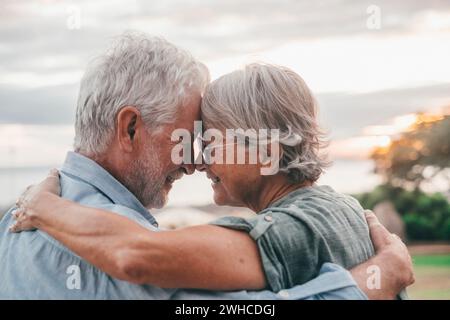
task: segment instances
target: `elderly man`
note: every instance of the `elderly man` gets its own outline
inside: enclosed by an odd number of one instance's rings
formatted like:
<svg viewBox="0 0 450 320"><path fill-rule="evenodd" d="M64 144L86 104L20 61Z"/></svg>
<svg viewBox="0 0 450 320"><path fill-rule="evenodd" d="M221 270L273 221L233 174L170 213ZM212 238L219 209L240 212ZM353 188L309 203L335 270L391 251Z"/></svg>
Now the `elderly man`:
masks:
<svg viewBox="0 0 450 320"><path fill-rule="evenodd" d="M124 35L113 49L92 64L82 79L76 115L75 152L70 152L61 170L61 196L91 207L107 209L134 221L151 230L157 230L157 222L147 209L163 207L173 182L184 174L190 174L195 170L192 164L174 164L171 160L171 150L176 142L171 141L171 133L175 129L183 128L193 132L194 121L199 120L201 95L209 79L207 69L186 52L163 40L139 35ZM333 264L324 264L318 277L303 285L286 290L281 295L268 291L251 292L247 291L231 292L193 291L177 289L164 289L148 285L138 285L113 278L80 258L43 231L9 233L8 229L13 222L12 209L0 222L0 298L15 299L214 299L273 299L289 297L293 299L329 299L392 298L411 281L411 267L409 257L402 243L390 235L370 215L372 238L378 254L349 272ZM368 276L366 271L375 264L384 272L376 289L366 285ZM230 248L230 258L235 253L253 255L255 249L243 241L240 245Z"/></svg>

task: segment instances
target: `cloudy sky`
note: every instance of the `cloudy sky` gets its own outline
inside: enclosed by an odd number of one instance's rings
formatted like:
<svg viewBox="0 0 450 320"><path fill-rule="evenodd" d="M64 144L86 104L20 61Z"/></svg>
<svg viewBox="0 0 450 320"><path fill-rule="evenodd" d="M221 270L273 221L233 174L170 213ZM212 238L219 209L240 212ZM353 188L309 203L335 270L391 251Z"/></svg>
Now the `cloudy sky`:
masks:
<svg viewBox="0 0 450 320"><path fill-rule="evenodd" d="M261 60L286 65L298 72L314 91L320 104L322 123L329 131L334 143L331 149L333 158L360 158L367 155L366 148L383 142L383 127L393 126L412 112L438 109L450 102L450 1L405 0L401 1L378 0L280 1L251 0L203 1L192 0L144 1L91 0L87 1L27 0L0 0L0 154L0 168L28 166L47 166L60 163L72 143L74 112L79 81L89 59L105 50L113 37L127 30L138 30L161 36L189 50L208 65L214 78L252 61ZM374 134L369 128L382 128Z"/></svg>

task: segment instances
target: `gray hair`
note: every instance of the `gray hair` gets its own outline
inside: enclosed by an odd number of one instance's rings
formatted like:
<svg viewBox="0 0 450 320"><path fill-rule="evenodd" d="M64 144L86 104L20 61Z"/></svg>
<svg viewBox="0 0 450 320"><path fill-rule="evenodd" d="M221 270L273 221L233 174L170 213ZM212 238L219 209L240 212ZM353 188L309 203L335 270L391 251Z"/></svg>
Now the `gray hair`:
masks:
<svg viewBox="0 0 450 320"><path fill-rule="evenodd" d="M235 71L219 78L207 86L202 102L202 117L206 125L222 129L235 128L258 130L263 129L279 129L281 153L279 166L281 170L286 172L291 183L301 183L307 181L315 182L322 173L325 167L329 164L324 155L319 155L319 150L326 145L325 136L318 125L316 102L310 90L301 77L293 71L285 67L259 63L253 63L240 70ZM283 144L283 139L290 140L292 136L299 138L295 144L289 143Z"/></svg>
<svg viewBox="0 0 450 320"><path fill-rule="evenodd" d="M85 153L89 155L98 155L105 151L113 136L115 129L115 118L120 109L126 106L135 106L140 112L147 127L156 127L162 124L173 122L177 109L184 104L193 92L197 91L201 93L209 81L209 73L206 66L196 60L187 52L161 38L147 36L141 33L128 32L118 38L112 47L103 55L92 61L81 81L76 114L74 147L76 151Z"/></svg>

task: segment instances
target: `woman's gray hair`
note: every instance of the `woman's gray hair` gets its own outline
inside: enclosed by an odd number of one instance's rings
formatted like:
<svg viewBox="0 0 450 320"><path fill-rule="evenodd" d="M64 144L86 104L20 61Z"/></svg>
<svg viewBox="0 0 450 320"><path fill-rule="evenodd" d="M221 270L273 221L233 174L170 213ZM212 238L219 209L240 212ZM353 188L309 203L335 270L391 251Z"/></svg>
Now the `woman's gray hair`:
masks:
<svg viewBox="0 0 450 320"><path fill-rule="evenodd" d="M195 91L202 93L209 80L209 72L203 64L196 60L187 52L163 39L155 37L150 37L142 33L128 32L118 38L108 52L92 61L81 81L76 114L74 147L76 151L91 155L98 155L105 151L112 138L115 128L115 118L120 109L126 106L135 106L140 112L147 127L173 122L178 107L183 105Z"/></svg>
<svg viewBox="0 0 450 320"><path fill-rule="evenodd" d="M207 86L202 102L202 117L207 127L214 127L220 129L253 129L257 132L261 129L279 129L281 150L279 168L287 173L290 183L301 183L307 181L315 182L329 163L319 152L326 144L325 137L318 124L316 102L309 88L300 76L293 71L285 67L259 63L253 63L240 70L235 71L219 78ZM293 144L293 139L299 142ZM283 140L290 141L283 144Z"/></svg>

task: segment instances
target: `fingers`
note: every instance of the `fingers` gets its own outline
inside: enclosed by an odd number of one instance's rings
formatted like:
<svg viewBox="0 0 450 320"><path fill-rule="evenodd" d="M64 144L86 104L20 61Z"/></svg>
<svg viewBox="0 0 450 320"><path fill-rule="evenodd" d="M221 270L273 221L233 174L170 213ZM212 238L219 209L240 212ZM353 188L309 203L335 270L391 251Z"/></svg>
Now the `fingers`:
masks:
<svg viewBox="0 0 450 320"><path fill-rule="evenodd" d="M30 193L32 192L35 185L29 185L18 199L16 200L15 205L16 207L20 208L25 206L27 202L27 198Z"/></svg>
<svg viewBox="0 0 450 320"><path fill-rule="evenodd" d="M35 229L30 226L27 226L27 224L18 221L9 227L9 232L14 233L19 233L23 231L28 231L33 230Z"/></svg>
<svg viewBox="0 0 450 320"><path fill-rule="evenodd" d="M9 227L9 232L16 233L17 233L19 232L19 228L17 223L15 223Z"/></svg>
<svg viewBox="0 0 450 320"><path fill-rule="evenodd" d="M369 226L369 228L372 228L382 226L375 214L370 210L364 210L364 215L365 213L366 220Z"/></svg>
<svg viewBox="0 0 450 320"><path fill-rule="evenodd" d="M59 171L57 169L53 168L54 169L51 169L47 176L49 178L55 178L59 179Z"/></svg>
<svg viewBox="0 0 450 320"><path fill-rule="evenodd" d="M23 213L23 209L19 208L20 209L15 210L12 214L15 220L18 220L21 216Z"/></svg>
<svg viewBox="0 0 450 320"><path fill-rule="evenodd" d="M27 192L26 190L24 194L23 194L16 200L15 205L18 208L20 208L24 206L25 202L25 193Z"/></svg>
<svg viewBox="0 0 450 320"><path fill-rule="evenodd" d="M21 209L16 209L12 214L15 220L14 224L9 227L9 231L12 232L17 233L15 232L20 232L20 225L21 225L20 221L23 214L23 210Z"/></svg>
<svg viewBox="0 0 450 320"><path fill-rule="evenodd" d="M400 237L396 234L395 233L391 233L391 236L393 239L402 241Z"/></svg>
<svg viewBox="0 0 450 320"><path fill-rule="evenodd" d="M20 208L19 208L12 213L14 220L15 218L16 223L19 222L20 222L27 218L25 217L26 213L24 209Z"/></svg>
<svg viewBox="0 0 450 320"><path fill-rule="evenodd" d="M370 234L375 250L378 251L383 247L390 244L392 236L386 228L380 223L378 219L373 212L369 210L365 210L365 214L369 229Z"/></svg>
<svg viewBox="0 0 450 320"><path fill-rule="evenodd" d="M9 227L9 232L16 233L23 231L21 227L21 223L17 221L14 224Z"/></svg>
<svg viewBox="0 0 450 320"><path fill-rule="evenodd" d="M32 185L28 186L22 195L17 199L16 204L17 209L12 214L16 222L8 229L12 232L17 232L30 230L34 230L33 219L31 208L35 208L39 204L39 199L43 192L50 192L57 195L60 195L59 173L57 169L52 169L47 175L46 179L37 185Z"/></svg>
<svg viewBox="0 0 450 320"><path fill-rule="evenodd" d="M39 187L40 191L44 191L52 193L58 195L60 195L61 191L60 186L60 182L59 177L60 179L59 173L57 169L52 169L48 174L45 180L40 183Z"/></svg>
<svg viewBox="0 0 450 320"><path fill-rule="evenodd" d="M30 217L26 214L26 210L20 209L16 209L12 214L15 220L15 222L9 227L9 231L15 233L17 233L23 231L33 230L35 229L31 221Z"/></svg>

